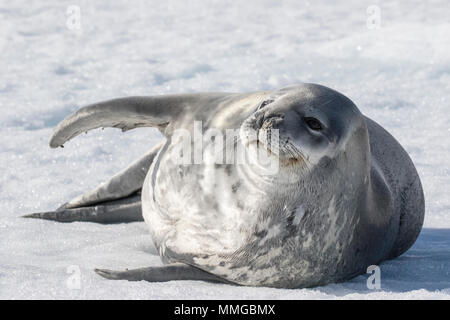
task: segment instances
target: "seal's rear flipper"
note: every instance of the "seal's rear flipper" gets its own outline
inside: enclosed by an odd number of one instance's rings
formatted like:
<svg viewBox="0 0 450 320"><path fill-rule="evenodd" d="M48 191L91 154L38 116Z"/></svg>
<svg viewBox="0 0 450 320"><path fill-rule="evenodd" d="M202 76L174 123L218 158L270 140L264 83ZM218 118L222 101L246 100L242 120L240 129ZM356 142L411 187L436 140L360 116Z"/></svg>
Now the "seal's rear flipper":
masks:
<svg viewBox="0 0 450 320"><path fill-rule="evenodd" d="M84 221L102 223L117 223L137 221L143 221L141 208L140 193L144 180L154 158L160 149L163 143L160 143L150 150L147 154L130 166L110 179L109 181L101 185L95 189L72 200L62 206L55 211L30 214L23 217L29 218L37 218L62 222L67 222Z"/></svg>
<svg viewBox="0 0 450 320"><path fill-rule="evenodd" d="M192 266L181 264L173 264L161 267L151 267L120 271L115 271L104 269L95 269L96 273L105 278L113 280L143 281L154 282L163 282L175 280L196 280L218 282L232 284L231 282Z"/></svg>
<svg viewBox="0 0 450 320"><path fill-rule="evenodd" d="M138 221L143 221L141 205L140 195L136 194L123 199L105 202L92 206L76 208L65 208L64 206L60 209L50 212L35 213L23 216L26 218L33 218L57 221L60 222L73 222L77 221L103 223L102 224L122 223Z"/></svg>
<svg viewBox="0 0 450 320"><path fill-rule="evenodd" d="M119 98L90 105L82 108L66 118L57 126L53 135L50 141L50 147L55 148L62 147L65 142L82 133L96 128L107 127L121 128L123 132L138 127L154 127L159 128L162 133L168 135L166 128L170 123L186 110L191 111L197 107L212 104L217 106L217 101L231 94L217 93L189 94L143 97L133 97Z"/></svg>
<svg viewBox="0 0 450 320"><path fill-rule="evenodd" d="M146 176L153 160L163 144L163 141L151 149L148 153L124 170L114 176L108 181L95 189L80 196L68 202L63 208L68 209L78 208L92 205L111 200L123 199L141 190Z"/></svg>

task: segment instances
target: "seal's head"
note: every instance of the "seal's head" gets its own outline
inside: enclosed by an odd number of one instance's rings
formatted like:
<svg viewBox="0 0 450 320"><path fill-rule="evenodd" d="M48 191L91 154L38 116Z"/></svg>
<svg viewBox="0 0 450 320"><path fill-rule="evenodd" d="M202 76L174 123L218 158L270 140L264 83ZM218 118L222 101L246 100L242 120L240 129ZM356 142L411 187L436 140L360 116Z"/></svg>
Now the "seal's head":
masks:
<svg viewBox="0 0 450 320"><path fill-rule="evenodd" d="M308 168L310 169L326 159L333 159L344 149L350 139L354 139L354 133L359 130L367 132L363 116L353 102L343 95L329 88L314 84L303 84L284 88L272 93L268 98L258 105L255 112L241 125L241 138L250 145L265 149L278 158L281 167ZM367 134L359 137L358 145L367 145ZM279 136L278 144L274 146L272 136L275 128Z"/></svg>

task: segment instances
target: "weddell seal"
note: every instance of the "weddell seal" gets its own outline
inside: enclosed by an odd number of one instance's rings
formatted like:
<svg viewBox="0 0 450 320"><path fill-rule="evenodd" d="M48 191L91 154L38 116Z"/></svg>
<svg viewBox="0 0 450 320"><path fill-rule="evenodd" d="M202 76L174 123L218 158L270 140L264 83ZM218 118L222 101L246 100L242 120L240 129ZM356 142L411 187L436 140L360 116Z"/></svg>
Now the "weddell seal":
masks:
<svg viewBox="0 0 450 320"><path fill-rule="evenodd" d="M362 114L351 100L336 91L317 84L299 84L278 90L240 94L234 93L210 93L120 98L84 107L61 122L56 129L49 145L54 149L79 134L98 127L115 127L124 130L147 126L158 128L167 138L138 161L96 189L69 202L54 212L37 213L26 216L61 221L85 221L112 223L145 220L165 266L119 271L96 269L97 274L109 279L144 280L153 282L175 280L199 280L218 281L242 285L287 288L309 287L343 281L365 272L368 266L399 256L414 243L422 227L424 215L424 198L420 180L412 161L397 141L379 125ZM272 161L270 166L250 161L233 162L227 151L240 145L251 159L262 149ZM219 142L220 133L229 130L239 132L234 138ZM198 136L199 132L204 136L186 144L186 136ZM196 141L200 142L202 151L199 157Z"/></svg>

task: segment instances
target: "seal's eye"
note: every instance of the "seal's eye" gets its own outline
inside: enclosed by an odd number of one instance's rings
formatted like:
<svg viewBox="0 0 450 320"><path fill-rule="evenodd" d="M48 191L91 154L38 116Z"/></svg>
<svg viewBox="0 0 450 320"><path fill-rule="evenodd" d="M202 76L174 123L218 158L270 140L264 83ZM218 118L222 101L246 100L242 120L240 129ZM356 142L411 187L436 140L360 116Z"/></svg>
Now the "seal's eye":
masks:
<svg viewBox="0 0 450 320"><path fill-rule="evenodd" d="M261 103L258 108L258 110L263 108L274 101L275 100L269 100L271 99L267 100L266 100Z"/></svg>
<svg viewBox="0 0 450 320"><path fill-rule="evenodd" d="M306 123L310 129L317 131L319 131L323 129L323 126L321 122L315 118L311 117L306 117L305 120Z"/></svg>

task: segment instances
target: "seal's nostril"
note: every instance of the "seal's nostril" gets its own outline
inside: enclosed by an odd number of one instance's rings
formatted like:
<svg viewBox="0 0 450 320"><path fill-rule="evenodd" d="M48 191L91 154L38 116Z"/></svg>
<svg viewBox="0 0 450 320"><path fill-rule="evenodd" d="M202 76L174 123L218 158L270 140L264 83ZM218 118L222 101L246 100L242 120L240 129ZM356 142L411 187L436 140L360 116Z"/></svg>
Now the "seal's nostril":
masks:
<svg viewBox="0 0 450 320"><path fill-rule="evenodd" d="M258 110L259 110L263 108L274 101L273 99L269 99L264 101L259 105Z"/></svg>
<svg viewBox="0 0 450 320"><path fill-rule="evenodd" d="M264 115L263 119L262 128L276 128L282 123L284 119L284 115L280 114L267 114L269 115Z"/></svg>
<svg viewBox="0 0 450 320"><path fill-rule="evenodd" d="M278 119L282 120L284 119L284 115L280 113L273 113L267 114L267 113L262 117L264 117L264 121L272 119Z"/></svg>
<svg viewBox="0 0 450 320"><path fill-rule="evenodd" d="M261 128L261 127L263 124L264 120L264 116L258 116L260 117L256 117L258 118L256 119L254 128L256 129L257 128Z"/></svg>

